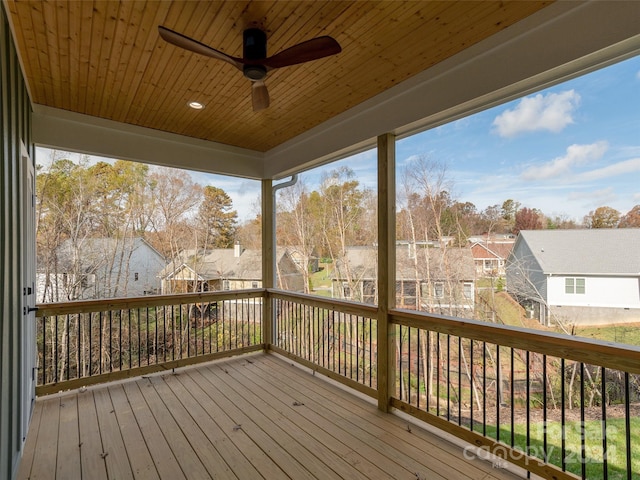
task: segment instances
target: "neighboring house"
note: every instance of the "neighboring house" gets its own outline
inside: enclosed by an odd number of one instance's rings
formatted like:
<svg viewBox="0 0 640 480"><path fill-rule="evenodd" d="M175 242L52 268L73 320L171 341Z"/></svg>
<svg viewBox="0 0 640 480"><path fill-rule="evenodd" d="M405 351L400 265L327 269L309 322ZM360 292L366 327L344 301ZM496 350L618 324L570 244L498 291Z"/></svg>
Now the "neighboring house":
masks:
<svg viewBox="0 0 640 480"><path fill-rule="evenodd" d="M304 269L306 264L308 273L314 273L319 271L319 258L317 252L313 251L310 255L306 254L304 248L300 246L289 246L287 250L292 259L296 264L299 268Z"/></svg>
<svg viewBox="0 0 640 480"><path fill-rule="evenodd" d="M576 230L547 230L521 231L507 262L507 289L529 312L530 316L536 318L545 325L560 321L566 324L597 325L633 322L640 322L640 229L580 229Z"/></svg>
<svg viewBox="0 0 640 480"><path fill-rule="evenodd" d="M238 244L233 248L202 251L184 251L160 273L163 294L203 291L215 291L262 288L262 250L244 249ZM304 291L304 278L300 269L286 248L276 248L276 274L279 288L299 292Z"/></svg>
<svg viewBox="0 0 640 480"><path fill-rule="evenodd" d="M515 239L507 239L505 240L484 240L476 241L471 243L471 252L474 260L476 275L479 277L504 277L506 274L506 260L514 244Z"/></svg>
<svg viewBox="0 0 640 480"><path fill-rule="evenodd" d="M132 297L160 293L159 273L166 265L165 258L143 238L86 238L76 246L67 240L58 248L50 265L40 265L37 274L37 288L39 301L54 302L71 300L122 297Z"/></svg>
<svg viewBox="0 0 640 480"><path fill-rule="evenodd" d="M475 271L470 249L453 247L441 248L413 244L409 242L398 242L396 253L396 307L446 314L456 314L473 313L475 298ZM345 259L338 259L333 273L332 286L334 298L350 299L372 304L377 302L377 249L373 247L347 247Z"/></svg>

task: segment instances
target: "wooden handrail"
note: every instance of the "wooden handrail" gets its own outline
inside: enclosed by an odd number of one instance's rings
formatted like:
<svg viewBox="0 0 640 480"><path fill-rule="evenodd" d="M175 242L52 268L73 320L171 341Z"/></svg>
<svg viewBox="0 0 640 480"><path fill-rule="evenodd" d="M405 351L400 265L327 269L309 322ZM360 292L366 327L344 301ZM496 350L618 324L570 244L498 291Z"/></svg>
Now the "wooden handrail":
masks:
<svg viewBox="0 0 640 480"><path fill-rule="evenodd" d="M640 374L640 347L581 337L577 337L556 333L490 323L432 314L418 313L401 310L391 310L390 315L392 323L448 334L461 337L543 354L632 373Z"/></svg>
<svg viewBox="0 0 640 480"><path fill-rule="evenodd" d="M296 293L275 289L268 289L267 293L270 298L293 301L314 307L338 311L343 313L356 315L374 319L378 313L378 308L374 306L346 300L328 299L315 295Z"/></svg>
<svg viewBox="0 0 640 480"><path fill-rule="evenodd" d="M151 307L195 303L202 303L253 298L260 298L265 296L266 289L248 289L242 290L191 293L170 295L160 295L136 297L102 299L96 300L85 300L46 304L37 304L36 316L41 317L79 313L83 313Z"/></svg>

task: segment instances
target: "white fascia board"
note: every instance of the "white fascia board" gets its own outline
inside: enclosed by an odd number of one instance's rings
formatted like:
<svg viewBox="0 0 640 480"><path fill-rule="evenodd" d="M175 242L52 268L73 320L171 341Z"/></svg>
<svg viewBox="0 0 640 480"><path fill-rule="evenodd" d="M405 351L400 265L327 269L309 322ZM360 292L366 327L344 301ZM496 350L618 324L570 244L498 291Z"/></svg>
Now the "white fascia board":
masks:
<svg viewBox="0 0 640 480"><path fill-rule="evenodd" d="M256 179L261 179L263 175L264 154L260 152L127 124L35 104L34 109L32 130L34 143L39 146L87 154L178 168Z"/></svg>
<svg viewBox="0 0 640 480"><path fill-rule="evenodd" d="M265 178L279 178L375 147L377 135L394 132L400 138L499 104L637 54L640 50L640 1L632 1L557 2L481 42L281 145L267 152L265 158Z"/></svg>

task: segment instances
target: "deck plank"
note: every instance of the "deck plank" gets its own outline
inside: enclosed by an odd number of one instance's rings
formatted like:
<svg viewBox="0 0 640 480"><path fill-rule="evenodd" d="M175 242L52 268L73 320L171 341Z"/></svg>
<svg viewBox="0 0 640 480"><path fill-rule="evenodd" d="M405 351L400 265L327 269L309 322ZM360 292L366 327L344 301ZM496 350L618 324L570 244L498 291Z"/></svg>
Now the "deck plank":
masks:
<svg viewBox="0 0 640 480"><path fill-rule="evenodd" d="M153 460L158 473L161 478L172 479L184 479L186 478L174 454L166 440L154 416L146 402L140 388L140 383L136 382L127 382L123 384L124 390L131 405L135 417ZM152 388L147 378L139 381L145 385L141 388L148 389Z"/></svg>
<svg viewBox="0 0 640 480"><path fill-rule="evenodd" d="M287 415L281 414L279 410L274 408L259 395L251 392L239 385L234 375L230 364L224 364L217 368L211 365L208 370L218 378L217 387L230 398L234 398L237 405L245 410L249 419L262 427L264 431L269 432L273 439L289 450L317 478L333 478L366 479L363 475L341 457L334 454L325 445L318 441L308 432L292 423Z"/></svg>
<svg viewBox="0 0 640 480"><path fill-rule="evenodd" d="M107 480L107 470L105 458L103 458L104 450L101 437L95 432L99 432L99 426L93 391L83 391L77 393L78 401L78 419L82 471L81 473L83 479Z"/></svg>
<svg viewBox="0 0 640 480"><path fill-rule="evenodd" d="M345 421L351 421L358 425L367 425L367 432L373 434L388 446L381 445L389 453L398 445L402 445L402 455L408 454L422 464L423 468L432 468L434 458L438 463L437 473L447 478L477 478L480 470L489 475L498 475L498 478L518 478L508 472L497 471L490 463L479 460L462 461L462 449L415 425L410 425L398 416L386 414L376 409L372 410L367 403L362 401L356 396L348 393L337 395L336 390L344 392L344 390L325 381L318 382L308 373L275 356L268 356L265 360L255 364L265 376L268 372L271 380L280 388L284 388L288 385L295 385L297 390L308 393L311 402L328 402L337 401L340 408L336 409ZM372 444L365 438L361 439L367 444ZM411 462L413 467L420 468L417 464ZM424 452L430 452L426 457ZM283 364L287 369L283 370ZM376 420L372 421L372 415ZM428 478L432 478L430 472Z"/></svg>
<svg viewBox="0 0 640 480"><path fill-rule="evenodd" d="M135 478L156 479L160 478L155 467L154 463L138 424L132 409L122 385L118 385L109 389L117 420L133 473Z"/></svg>
<svg viewBox="0 0 640 480"><path fill-rule="evenodd" d="M234 396L230 399L220 390L220 386L212 377L209 369L199 369L191 373L192 378L207 392L213 402L233 419L232 431L240 435L247 435L257 447L265 453L292 479L306 479L315 478L298 460L295 455L287 449L288 444L283 445L279 442L273 442L272 432L266 432L248 416L246 411L235 402L238 398Z"/></svg>
<svg viewBox="0 0 640 480"><path fill-rule="evenodd" d="M60 415L58 435L57 464L56 474L57 478L81 478L81 465L80 444L78 424L78 400L76 395L69 395L61 398L60 405Z"/></svg>
<svg viewBox="0 0 640 480"><path fill-rule="evenodd" d="M40 421L42 417L42 408L34 408L23 451L23 456L20 463L17 475L17 480L27 480L30 476L36 449L40 425Z"/></svg>
<svg viewBox="0 0 640 480"><path fill-rule="evenodd" d="M183 387L190 392L191 398L187 397L186 407L198 418L210 437L213 436L215 445L224 456L227 463L233 467L239 478L258 478L262 476L267 479L285 479L289 478L273 459L256 445L252 438L243 430L234 428L237 424L229 414L218 406L206 392L215 390L199 383L193 376L197 371L184 372L180 377L167 378L167 384L173 388L175 383L179 383ZM251 475L255 472L256 476Z"/></svg>
<svg viewBox="0 0 640 480"><path fill-rule="evenodd" d="M38 399L17 478L76 478L105 480L109 478L194 479L365 479L503 480L519 478L509 472L495 469L488 462L464 459L462 447L448 442L419 426L419 422L384 413L377 409L375 401L271 354L255 354L184 368L180 370L103 385Z"/></svg>
<svg viewBox="0 0 640 480"><path fill-rule="evenodd" d="M40 427L38 434L38 440L29 479L35 480L42 478L51 478L52 474L57 471L57 450L60 407L60 398L52 398L50 399L45 399L42 405L42 417Z"/></svg>
<svg viewBox="0 0 640 480"><path fill-rule="evenodd" d="M153 384L158 394L163 400L178 426L212 478L238 478L226 462L224 456L219 453L215 445L203 431L198 421L193 418L183 402L190 393L183 387L179 388L175 381L176 391L172 390L166 381L170 377L157 377ZM259 478L257 471L249 472L244 470L242 478Z"/></svg>
<svg viewBox="0 0 640 480"><path fill-rule="evenodd" d="M371 462L363 453L362 449L355 451L352 446L356 444L351 435L341 427L323 417L313 408L309 408L307 404L301 405L299 393L296 389L283 388L270 382L266 374L248 363L243 366L236 364L230 364L227 368L238 374L233 376L248 390L253 390L255 395L261 396L276 408L280 408L296 428L311 434L330 449L333 454L345 460L367 478L381 478L388 474L399 478L399 469L396 463L385 471L384 464L378 457L375 463ZM405 471L401 473L407 474L411 472Z"/></svg>
<svg viewBox="0 0 640 480"><path fill-rule="evenodd" d="M177 461L184 475L188 479L201 479L210 478L211 476L192 447L155 388L154 387L156 382L163 382L162 378L156 376L148 378L148 382L144 380L139 380L136 382L150 409L160 430Z"/></svg>
<svg viewBox="0 0 640 480"><path fill-rule="evenodd" d="M349 393L320 379L315 379L307 374L305 378L300 371L277 359L273 366L260 362L254 363L261 371L262 376L269 374L269 381L274 383L275 388L291 392L290 384L296 386L292 392L297 393L299 400L310 409L319 413L322 418L321 422L334 424L343 429L343 435L352 445L358 445L358 454L366 458L374 458L378 466L390 477L397 478L410 474L414 476L418 473L425 478L443 480L449 478L443 475L439 466L428 465L429 461L421 462L419 458L425 456L423 451L418 458L413 458L405 453L406 445L399 443L387 443L379 438L380 432L387 432L376 425L372 425L371 421L375 419L376 406L361 399L354 398L359 409L363 411L364 415L359 415L355 412L343 411ZM287 368L281 372L273 371L278 364L280 369ZM431 458L432 451L427 458Z"/></svg>
<svg viewBox="0 0 640 480"><path fill-rule="evenodd" d="M108 477L112 479L133 479L133 474L128 459L126 450L117 421L114 407L112 403L108 387L99 389L93 390L100 436L102 440L103 451L100 455L104 460L106 465Z"/></svg>

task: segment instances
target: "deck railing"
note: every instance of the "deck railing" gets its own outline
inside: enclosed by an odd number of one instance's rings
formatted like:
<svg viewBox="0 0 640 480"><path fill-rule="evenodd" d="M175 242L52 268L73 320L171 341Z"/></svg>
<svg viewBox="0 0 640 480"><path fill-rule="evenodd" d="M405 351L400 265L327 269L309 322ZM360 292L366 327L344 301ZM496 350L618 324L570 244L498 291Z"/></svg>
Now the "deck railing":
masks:
<svg viewBox="0 0 640 480"><path fill-rule="evenodd" d="M394 309L387 318L395 351L387 371L393 383L389 405L471 443L464 454L502 459L546 478L640 479L640 348L552 333ZM382 393L378 388L378 349L387 347L378 344L378 308L367 305L275 290L257 290L40 305L38 313L38 394L85 385L267 348L375 398ZM272 312L272 318L262 318L263 312ZM263 338L263 332L271 331L270 338Z"/></svg>
<svg viewBox="0 0 640 480"><path fill-rule="evenodd" d="M371 306L332 299L323 299L317 296L305 295L271 291L269 296L273 299L274 325L274 342L270 348L303 364L373 397L377 396L377 360L376 347L377 309Z"/></svg>
<svg viewBox="0 0 640 480"><path fill-rule="evenodd" d="M37 348L38 353L37 388L39 394L146 373L163 369L169 369L195 362L264 348L262 336L262 290L210 293L84 301L38 305Z"/></svg>
<svg viewBox="0 0 640 480"><path fill-rule="evenodd" d="M491 454L547 478L640 479L640 348L475 321L394 311L390 319L396 326L397 346L396 391L391 401L393 406L466 440L476 447L465 450L469 456Z"/></svg>

